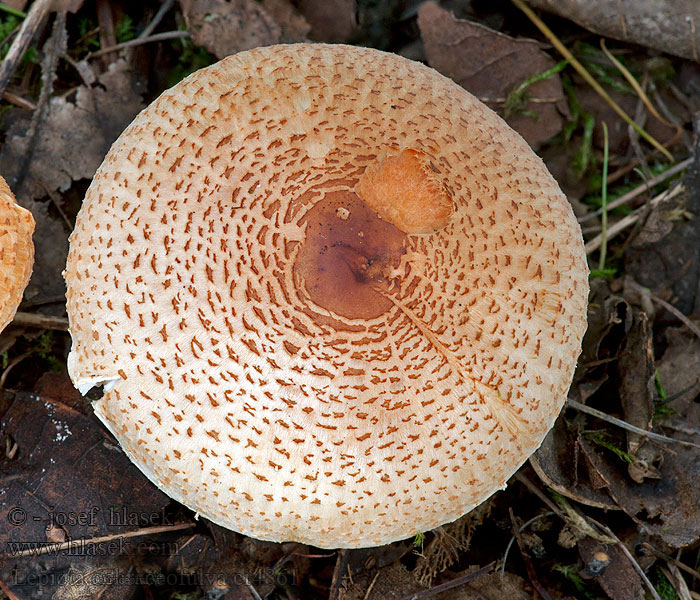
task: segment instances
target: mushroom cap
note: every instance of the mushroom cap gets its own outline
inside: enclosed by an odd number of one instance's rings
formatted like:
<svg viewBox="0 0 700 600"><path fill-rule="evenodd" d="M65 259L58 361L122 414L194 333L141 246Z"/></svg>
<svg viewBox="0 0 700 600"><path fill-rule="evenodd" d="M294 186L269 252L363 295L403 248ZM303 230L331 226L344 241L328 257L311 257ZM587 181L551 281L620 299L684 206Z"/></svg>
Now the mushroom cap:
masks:
<svg viewBox="0 0 700 600"><path fill-rule="evenodd" d="M73 382L83 391L101 382L107 391L94 409L138 467L163 491L217 524L263 540L303 542L326 548L381 545L453 521L505 486L507 480L540 444L566 400L586 324L587 268L580 231L568 202L540 159L497 115L456 84L426 66L377 50L339 45L301 44L260 48L234 55L191 75L148 106L115 142L88 191L73 233L65 275L72 346L67 365Z"/></svg>
<svg viewBox="0 0 700 600"><path fill-rule="evenodd" d="M14 195L4 179L0 175L0 332L11 322L22 299L24 290L31 276L34 257L34 248L32 240L35 223L31 213L17 204Z"/></svg>

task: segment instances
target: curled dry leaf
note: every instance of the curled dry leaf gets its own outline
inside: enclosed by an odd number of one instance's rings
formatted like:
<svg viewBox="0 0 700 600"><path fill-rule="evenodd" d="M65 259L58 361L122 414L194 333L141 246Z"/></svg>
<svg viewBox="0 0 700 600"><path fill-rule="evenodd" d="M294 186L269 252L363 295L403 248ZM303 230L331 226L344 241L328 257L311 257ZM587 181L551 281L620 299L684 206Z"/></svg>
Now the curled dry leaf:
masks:
<svg viewBox="0 0 700 600"><path fill-rule="evenodd" d="M526 79L554 67L555 63L548 55L541 51L535 40L515 39L473 22L457 19L448 11L442 8L436 2L428 1L419 6L418 22L423 39L428 62L434 68L457 82L503 116L505 101L509 94ZM521 113L506 118L507 122L534 147L560 132L563 123L562 114L569 113L558 74L547 79L533 84L527 88L529 100Z"/></svg>
<svg viewBox="0 0 700 600"><path fill-rule="evenodd" d="M696 61L700 59L698 52L700 45L700 6L695 0L569 0L565 2L558 0L529 0L530 4L574 21L583 27L596 33L656 49Z"/></svg>
<svg viewBox="0 0 700 600"><path fill-rule="evenodd" d="M194 42L220 58L248 49L280 43L282 36L282 30L262 5L254 0L180 0L187 25Z"/></svg>
<svg viewBox="0 0 700 600"><path fill-rule="evenodd" d="M569 396L583 403L599 389L608 379L611 365L620 352L632 325L632 309L625 299L612 293L604 280L594 279L591 283L591 289L588 307L588 328L584 337L579 365ZM567 419L573 418L570 413L560 415L554 428L550 431L539 449L530 459L531 464L544 483L565 496L593 507L612 509L618 508L604 488L606 484L580 451L578 429L567 427Z"/></svg>
<svg viewBox="0 0 700 600"><path fill-rule="evenodd" d="M620 381L619 391L625 422L647 431L651 430L657 394L655 384L655 376L656 370L653 352L652 332L646 314L637 310L634 315L632 327L626 340L617 364ZM647 478L659 478L658 465L664 457L661 449L639 433L627 431L627 452L632 461L628 466L629 475L634 481L641 483Z"/></svg>
<svg viewBox="0 0 700 600"><path fill-rule="evenodd" d="M592 480L586 460L580 454L578 450L578 433L567 430L565 416L560 416L555 424L536 453L530 458L530 462L537 474L544 483L559 493L588 506L607 509L618 509L616 504L599 484L598 480Z"/></svg>
<svg viewBox="0 0 700 600"><path fill-rule="evenodd" d="M52 596L52 600L89 600L97 598L101 600L129 600L134 595L138 588L136 583L137 579L133 575L133 567L127 560L110 557L105 560L97 560L93 558L84 558L81 562L73 561L64 577L60 577L61 584Z"/></svg>

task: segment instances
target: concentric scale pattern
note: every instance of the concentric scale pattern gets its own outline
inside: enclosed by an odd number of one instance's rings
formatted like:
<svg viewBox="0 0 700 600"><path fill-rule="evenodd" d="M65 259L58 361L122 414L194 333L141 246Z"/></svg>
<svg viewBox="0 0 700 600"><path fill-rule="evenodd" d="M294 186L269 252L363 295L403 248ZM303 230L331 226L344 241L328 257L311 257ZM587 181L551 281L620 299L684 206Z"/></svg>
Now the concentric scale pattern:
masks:
<svg viewBox="0 0 700 600"><path fill-rule="evenodd" d="M539 445L564 403L585 328L587 270L580 232L564 195L530 148L493 113L457 85L423 65L373 50L343 46L295 45L258 49L232 56L185 79L142 112L115 143L89 189L72 237L66 276L73 347L68 361L71 378L82 390L103 382L107 392L94 408L134 462L162 490L217 523L260 539L300 541L326 547L372 546L403 538L455 519L496 491Z"/></svg>
<svg viewBox="0 0 700 600"><path fill-rule="evenodd" d="M17 204L14 196L4 178L0 177L0 332L11 322L22 299L24 290L32 273L34 250L32 239L35 223L31 213Z"/></svg>

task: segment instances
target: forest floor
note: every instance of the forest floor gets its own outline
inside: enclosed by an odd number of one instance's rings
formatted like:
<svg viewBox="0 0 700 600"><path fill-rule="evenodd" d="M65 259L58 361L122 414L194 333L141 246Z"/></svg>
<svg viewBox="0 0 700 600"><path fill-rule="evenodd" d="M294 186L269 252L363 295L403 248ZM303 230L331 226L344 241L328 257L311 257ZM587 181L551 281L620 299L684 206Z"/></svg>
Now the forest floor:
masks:
<svg viewBox="0 0 700 600"><path fill-rule="evenodd" d="M588 598L688 600L700 598L700 293L700 65L681 31L688 19L700 19L700 9L636 39L618 31L619 21L635 22L643 35L644 15L618 14L619 2L567 2L571 14L525 13L516 1L318 0L45 1L15 0L0 6L0 87L0 171L37 222L35 270L16 319L0 336L0 593L8 598L329 599L431 598L452 599ZM371 549L332 552L294 543L261 542L210 524L159 492L129 461L66 376L69 345L63 275L71 231L85 191L112 142L141 109L188 74L227 55L256 46L305 40L372 46L424 62L456 81L503 116L544 160L572 204L584 235L590 270L589 326L567 405L540 449L499 493L460 520L409 540ZM605 13L592 25L580 16L583 5L590 14ZM14 58L12 46L24 36L28 45ZM81 540L83 551L66 550L68 540Z"/></svg>

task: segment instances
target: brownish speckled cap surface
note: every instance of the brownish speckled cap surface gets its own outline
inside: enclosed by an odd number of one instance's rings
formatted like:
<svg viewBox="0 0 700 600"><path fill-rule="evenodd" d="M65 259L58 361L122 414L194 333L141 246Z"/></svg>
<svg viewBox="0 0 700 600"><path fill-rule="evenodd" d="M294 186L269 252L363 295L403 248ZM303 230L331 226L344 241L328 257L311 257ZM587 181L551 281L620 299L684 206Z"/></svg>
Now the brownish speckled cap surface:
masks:
<svg viewBox="0 0 700 600"><path fill-rule="evenodd" d="M32 239L35 223L31 213L17 204L14 196L4 178L0 177L0 332L11 322L22 299L23 293L31 275L34 257L34 248Z"/></svg>
<svg viewBox="0 0 700 600"><path fill-rule="evenodd" d="M587 269L580 232L568 203L539 158L504 122L460 87L429 68L394 55L357 47L301 44L258 49L232 56L185 79L142 112L115 143L88 191L73 234L66 275L71 335L70 376L82 391L102 382L108 391L94 408L131 458L163 491L219 524L262 539L299 541L325 547L373 546L390 542L456 519L500 488L541 442L565 401L586 325Z"/></svg>

